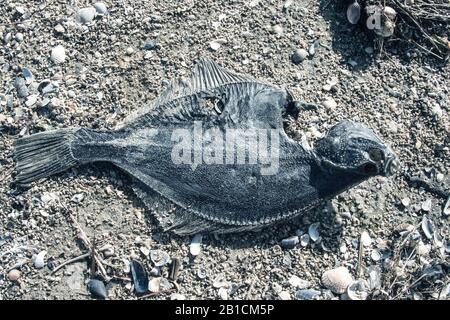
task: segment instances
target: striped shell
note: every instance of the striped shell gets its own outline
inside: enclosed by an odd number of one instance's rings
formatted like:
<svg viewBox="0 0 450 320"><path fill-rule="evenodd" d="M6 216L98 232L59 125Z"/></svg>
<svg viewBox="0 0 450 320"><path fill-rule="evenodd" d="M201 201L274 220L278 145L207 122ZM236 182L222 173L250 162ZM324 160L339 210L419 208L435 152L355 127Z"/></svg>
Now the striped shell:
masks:
<svg viewBox="0 0 450 320"><path fill-rule="evenodd" d="M321 279L324 286L333 292L337 294L341 294L346 292L348 286L353 282L353 278L347 268L343 267L337 267L339 268L332 269L324 272Z"/></svg>

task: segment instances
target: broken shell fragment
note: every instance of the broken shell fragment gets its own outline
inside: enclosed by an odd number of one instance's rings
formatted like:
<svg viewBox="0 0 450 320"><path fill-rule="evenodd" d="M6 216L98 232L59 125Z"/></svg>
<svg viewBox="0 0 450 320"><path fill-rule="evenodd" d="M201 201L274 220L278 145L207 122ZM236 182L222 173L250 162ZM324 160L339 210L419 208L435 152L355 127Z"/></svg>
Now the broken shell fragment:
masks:
<svg viewBox="0 0 450 320"><path fill-rule="evenodd" d="M449 216L450 214L450 196L448 197L443 209L443 214L447 216Z"/></svg>
<svg viewBox="0 0 450 320"><path fill-rule="evenodd" d="M320 239L320 235L318 230L320 223L314 223L310 225L308 229L308 232L310 239L314 242L318 241Z"/></svg>
<svg viewBox="0 0 450 320"><path fill-rule="evenodd" d="M291 249L295 247L299 242L299 240L298 236L293 236L282 240L281 242L281 246L286 249Z"/></svg>
<svg viewBox="0 0 450 320"><path fill-rule="evenodd" d="M345 292L350 283L352 283L353 279L350 273L347 268L341 266L337 268L326 271L322 276L322 282L325 287L333 292L337 294L341 294Z"/></svg>
<svg viewBox="0 0 450 320"><path fill-rule="evenodd" d="M190 250L190 254L193 256L196 256L200 254L201 250L202 236L201 234L198 234L194 236L191 242L189 250Z"/></svg>
<svg viewBox="0 0 450 320"><path fill-rule="evenodd" d="M362 279L361 279L354 281L348 286L347 291L347 296L352 300L366 300L368 296L369 292L369 285L367 281Z"/></svg>
<svg viewBox="0 0 450 320"><path fill-rule="evenodd" d="M304 289L296 291L295 296L296 299L299 300L313 300L320 296L321 292L317 290L313 289Z"/></svg>
<svg viewBox="0 0 450 320"><path fill-rule="evenodd" d="M379 266L373 265L375 266L371 266L367 269L367 273L369 277L368 283L369 285L369 289L372 290L381 288L381 270Z"/></svg>
<svg viewBox="0 0 450 320"><path fill-rule="evenodd" d="M301 236L300 241L301 246L305 247L309 244L310 238L311 237L307 234L305 234Z"/></svg>
<svg viewBox="0 0 450 320"><path fill-rule="evenodd" d="M59 46L54 47L51 52L51 60L56 64L60 64L64 62L66 58L65 50L63 46L61 45L57 45Z"/></svg>
<svg viewBox="0 0 450 320"><path fill-rule="evenodd" d="M432 203L431 199L428 199L422 203L421 208L424 211L429 212L431 209Z"/></svg>
<svg viewBox="0 0 450 320"><path fill-rule="evenodd" d="M35 268L40 269L44 267L45 266L45 262L44 258L47 252L46 251L42 251L38 253L34 259L34 264Z"/></svg>
<svg viewBox="0 0 450 320"><path fill-rule="evenodd" d="M352 24L357 24L360 18L361 14L361 7L357 1L356 1L347 7L347 20Z"/></svg>
<svg viewBox="0 0 450 320"><path fill-rule="evenodd" d="M130 267L132 274L134 285L134 286L136 293L141 294L148 292L148 288L149 284L147 272L146 271L141 263L135 260L132 260L130 266Z"/></svg>
<svg viewBox="0 0 450 320"><path fill-rule="evenodd" d="M165 265L166 264L170 261L170 257L169 254L161 250L151 250L150 253L150 258L156 267L160 267Z"/></svg>
<svg viewBox="0 0 450 320"><path fill-rule="evenodd" d="M430 219L425 215L424 214L421 225L423 231L425 235L428 239L432 239L433 238L434 230L434 225L432 220Z"/></svg>

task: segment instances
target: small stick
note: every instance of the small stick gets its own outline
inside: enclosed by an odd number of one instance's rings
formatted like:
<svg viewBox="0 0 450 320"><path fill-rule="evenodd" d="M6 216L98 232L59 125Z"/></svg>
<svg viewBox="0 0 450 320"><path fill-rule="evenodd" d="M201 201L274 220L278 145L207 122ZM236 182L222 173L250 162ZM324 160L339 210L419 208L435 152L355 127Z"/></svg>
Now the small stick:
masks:
<svg viewBox="0 0 450 320"><path fill-rule="evenodd" d="M153 297L168 293L171 293L175 291L174 289L167 289L169 290L165 290L158 292L151 293L138 297L138 299L142 299L150 297Z"/></svg>
<svg viewBox="0 0 450 320"><path fill-rule="evenodd" d="M53 274L57 272L58 270L67 265L84 259L90 256L91 254L91 252L87 252L87 253L81 255L74 258L68 260L64 262L57 267L53 270L52 270L51 274Z"/></svg>
<svg viewBox="0 0 450 320"><path fill-rule="evenodd" d="M359 243L358 258L358 264L357 273L359 279L361 277L362 267L362 258L363 254L362 233L361 234Z"/></svg>

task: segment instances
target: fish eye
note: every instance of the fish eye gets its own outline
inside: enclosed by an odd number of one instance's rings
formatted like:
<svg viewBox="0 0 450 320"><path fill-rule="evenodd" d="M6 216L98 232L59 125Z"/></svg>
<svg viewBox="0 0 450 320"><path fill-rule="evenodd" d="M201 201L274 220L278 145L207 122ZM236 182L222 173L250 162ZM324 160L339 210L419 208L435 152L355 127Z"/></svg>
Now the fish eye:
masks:
<svg viewBox="0 0 450 320"><path fill-rule="evenodd" d="M372 161L379 161L383 160L384 156L383 157L383 152L379 149L374 148L369 150L369 156Z"/></svg>
<svg viewBox="0 0 450 320"><path fill-rule="evenodd" d="M366 175L372 175L377 173L378 171L378 169L376 165L372 163L365 163L361 168L362 173Z"/></svg>

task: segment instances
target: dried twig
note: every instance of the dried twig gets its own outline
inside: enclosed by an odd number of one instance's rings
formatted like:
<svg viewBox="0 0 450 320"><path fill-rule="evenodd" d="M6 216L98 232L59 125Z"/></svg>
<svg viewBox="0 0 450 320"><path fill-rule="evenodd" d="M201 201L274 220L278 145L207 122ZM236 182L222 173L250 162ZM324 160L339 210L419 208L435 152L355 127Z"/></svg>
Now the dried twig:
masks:
<svg viewBox="0 0 450 320"><path fill-rule="evenodd" d="M62 263L54 269L52 270L51 274L53 274L55 273L62 268L67 265L84 259L90 256L91 254L91 252L86 252L88 253L83 254L68 260Z"/></svg>

